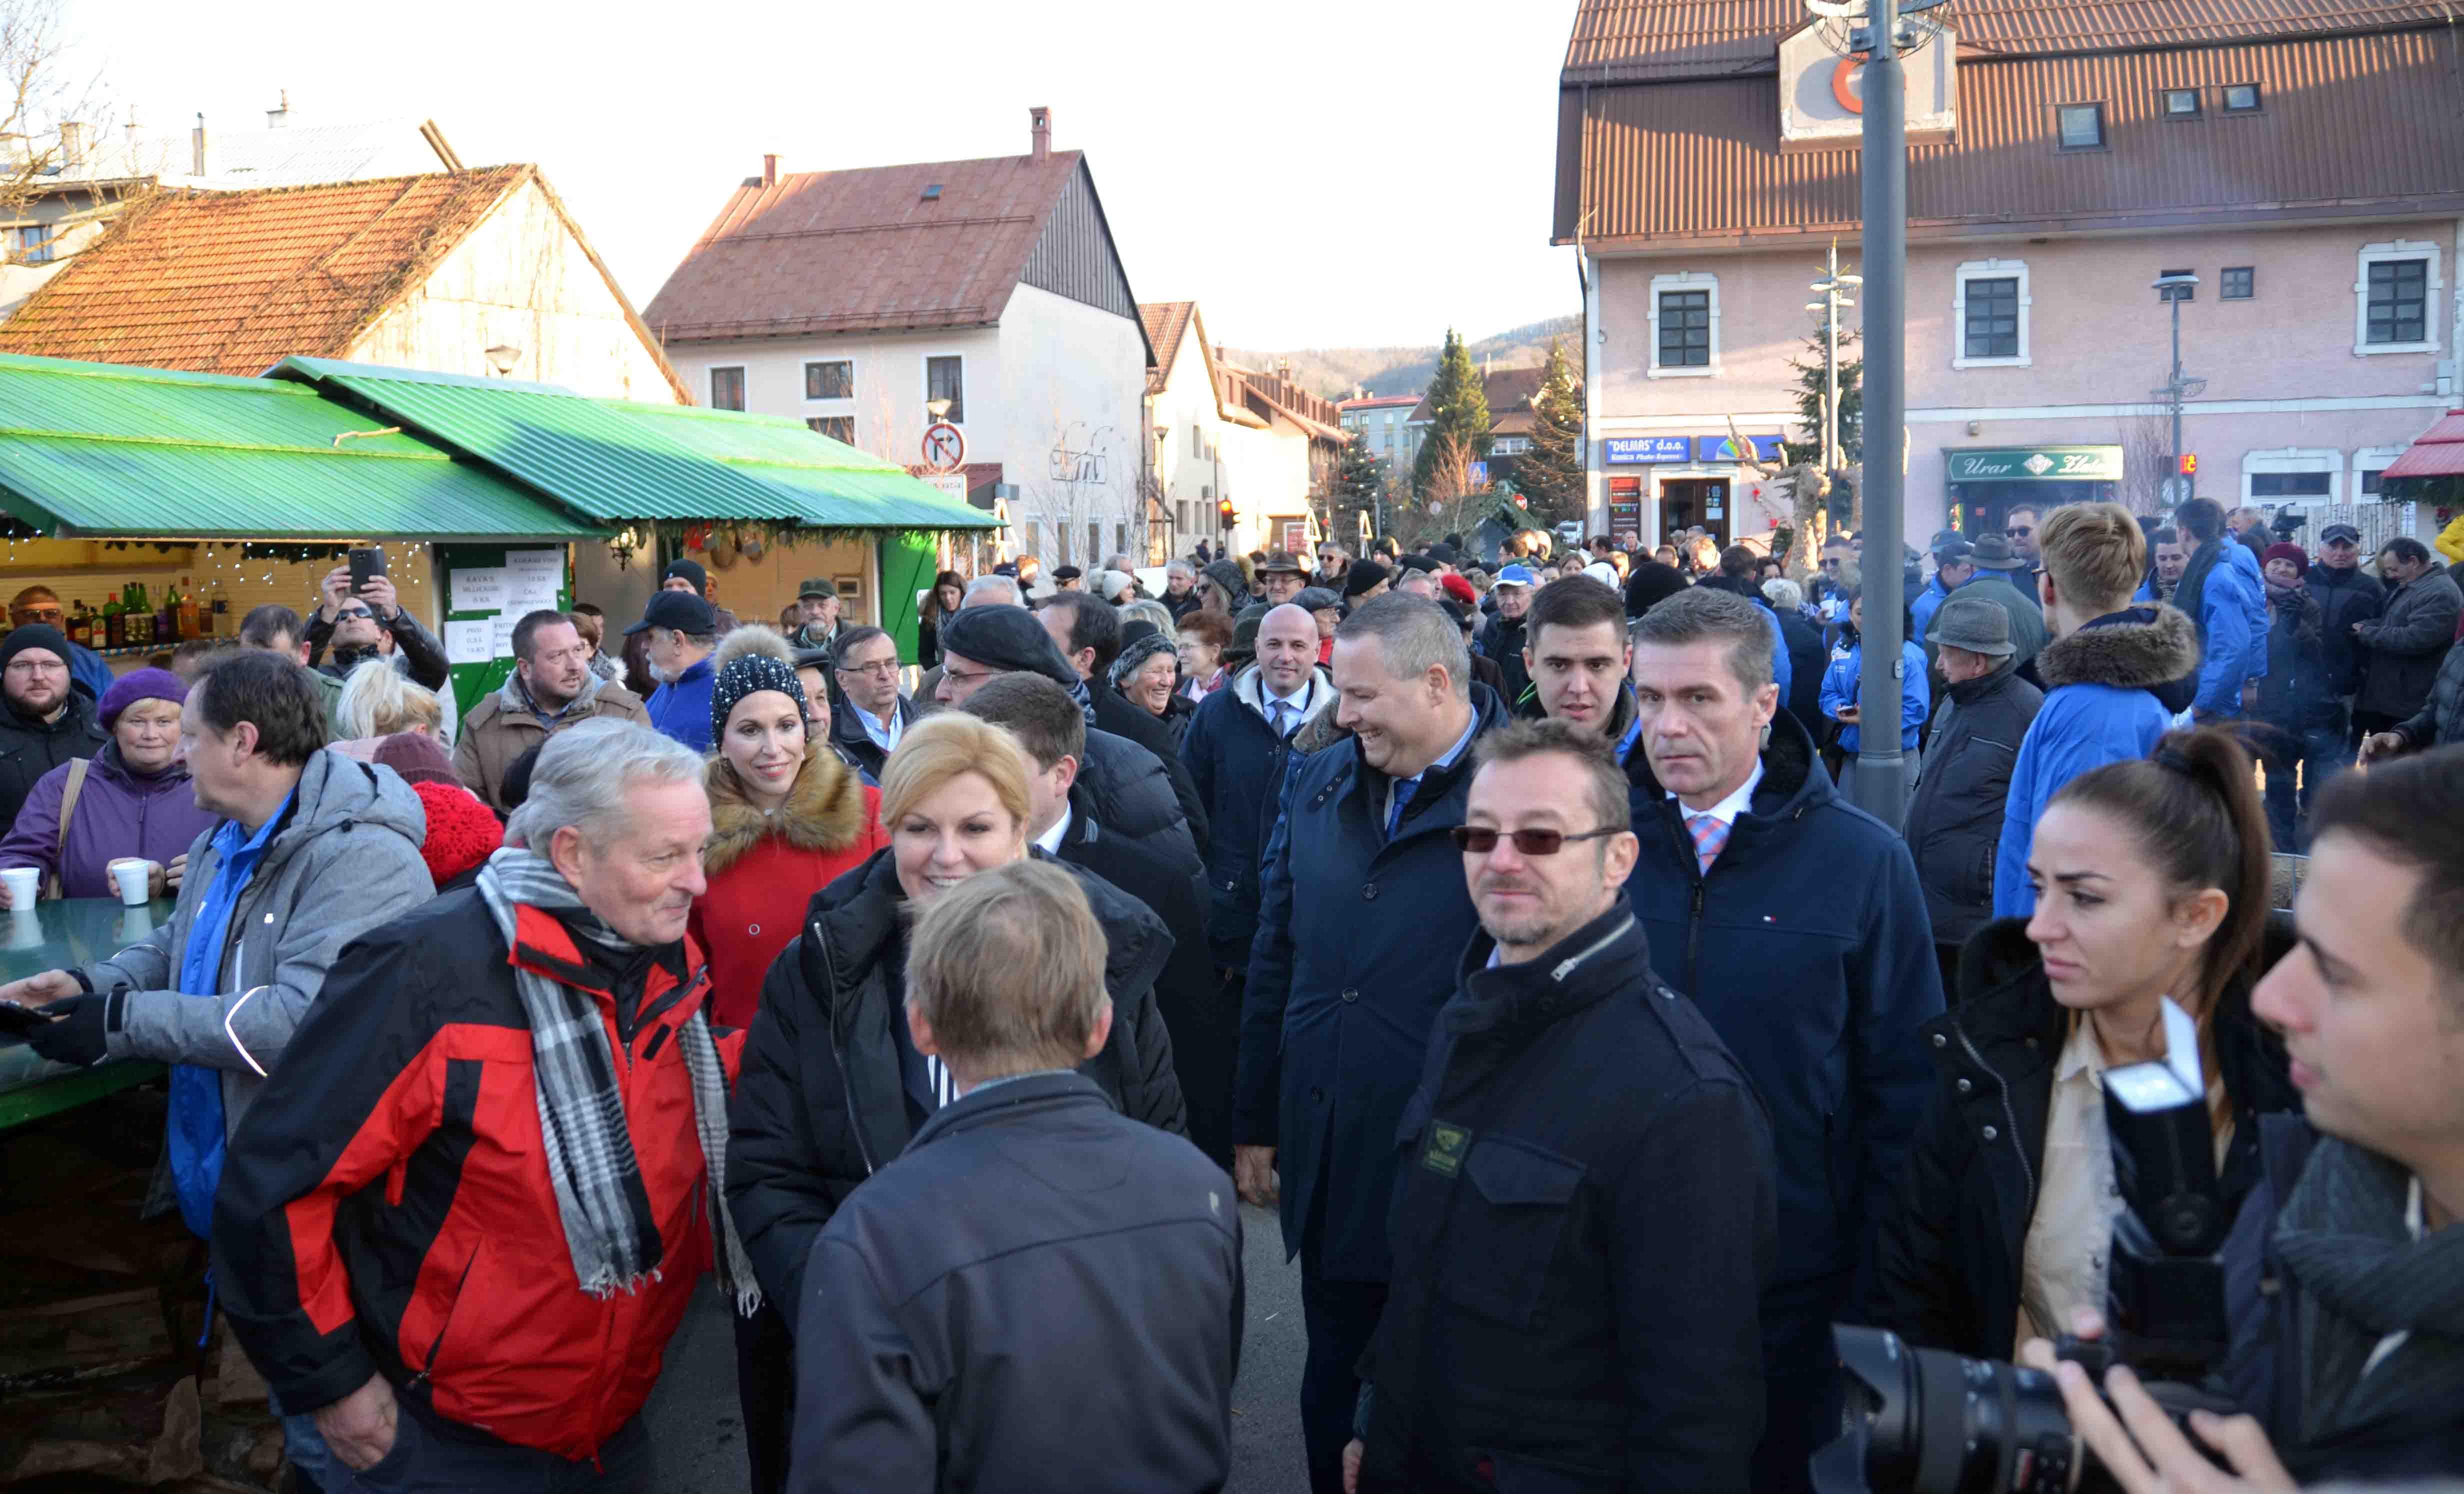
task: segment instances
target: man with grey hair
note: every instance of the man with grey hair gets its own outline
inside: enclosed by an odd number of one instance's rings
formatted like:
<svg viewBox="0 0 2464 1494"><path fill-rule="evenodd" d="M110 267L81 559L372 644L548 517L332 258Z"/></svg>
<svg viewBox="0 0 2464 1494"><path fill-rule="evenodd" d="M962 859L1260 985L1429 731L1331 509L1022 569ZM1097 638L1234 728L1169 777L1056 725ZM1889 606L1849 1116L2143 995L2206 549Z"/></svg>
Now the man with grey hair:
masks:
<svg viewBox="0 0 2464 1494"><path fill-rule="evenodd" d="M1078 879L1051 863L1029 860L979 872L925 905L913 928L902 1015L915 1049L945 1064L958 1095L922 1123L905 1149L840 1204L810 1248L798 1307L795 1441L789 1485L798 1494L944 1488L1221 1488L1228 1475L1241 1304L1241 1225L1226 1178L1185 1140L1128 1118L1076 1066L1104 1051L1114 1015L1105 988L1106 935ZM1088 1395L1083 1377L1058 1371L1067 1362L1104 1375L1102 1394Z"/></svg>
<svg viewBox="0 0 2464 1494"><path fill-rule="evenodd" d="M1202 600L1196 591L1197 570L1187 560L1174 560L1165 567L1166 582L1164 595L1158 600L1167 608L1176 626L1183 616L1201 607Z"/></svg>
<svg viewBox="0 0 2464 1494"><path fill-rule="evenodd" d="M1476 918L1451 833L1463 820L1472 741L1508 717L1504 701L1472 680L1461 627L1434 603L1395 595L1363 604L1337 629L1331 652L1335 725L1349 736L1288 766L1278 819L1263 851L1259 913L1247 977L1235 1099L1235 1173L1243 1197L1261 1205L1277 1197L1279 1163L1285 1246L1299 1258L1309 1348L1300 1398L1311 1488L1335 1491L1358 1387L1354 1371L1386 1299L1390 1261L1385 1220L1397 1172L1394 1141L1438 1012L1456 987L1457 935Z"/></svg>
<svg viewBox="0 0 2464 1494"><path fill-rule="evenodd" d="M1699 585L1656 604L1634 625L1631 672L1657 824L1635 818L1640 852L1626 890L1668 984L1693 999L1759 1088L1769 1111L1778 1167L1778 1260L1761 1301L1768 1413L1750 1486L1758 1491L1805 1489L1813 1448L1837 1430L1829 1324L1841 1316L1932 1083L1920 1028L1944 1011L1930 926L1910 853L1896 834L1837 793L1804 728L1778 708L1765 609L1731 593Z"/></svg>
<svg viewBox="0 0 2464 1494"><path fill-rule="evenodd" d="M287 1411L309 1412L333 1456L372 1488L647 1490L653 1475L640 1413L701 1271L716 1259L721 1286L742 1299L755 1289L731 1224L714 1203L722 1194L727 1092L742 1039L710 1027L704 960L685 932L712 824L699 755L638 723L596 718L556 735L539 753L529 794L474 887L437 898L344 948L280 1065L231 1142L213 1226L215 1276L235 1332Z"/></svg>

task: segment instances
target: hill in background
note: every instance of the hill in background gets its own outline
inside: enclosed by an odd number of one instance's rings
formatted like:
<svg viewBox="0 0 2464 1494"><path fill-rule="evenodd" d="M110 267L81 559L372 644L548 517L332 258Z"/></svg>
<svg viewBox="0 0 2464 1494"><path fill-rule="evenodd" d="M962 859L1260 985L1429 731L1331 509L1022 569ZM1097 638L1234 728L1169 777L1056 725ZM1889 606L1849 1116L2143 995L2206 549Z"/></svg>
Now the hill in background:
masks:
<svg viewBox="0 0 2464 1494"><path fill-rule="evenodd" d="M1331 399L1350 399L1356 384L1372 395L1396 395L1423 392L1434 376L1440 346L1432 344L1419 347L1317 348L1280 352L1229 348L1228 357L1242 366L1271 370L1279 358L1290 359L1292 378L1303 386ZM1579 358L1580 317L1576 314L1531 323L1472 342L1468 350L1475 365L1486 361L1496 368L1542 365L1551 340L1564 341L1570 357Z"/></svg>

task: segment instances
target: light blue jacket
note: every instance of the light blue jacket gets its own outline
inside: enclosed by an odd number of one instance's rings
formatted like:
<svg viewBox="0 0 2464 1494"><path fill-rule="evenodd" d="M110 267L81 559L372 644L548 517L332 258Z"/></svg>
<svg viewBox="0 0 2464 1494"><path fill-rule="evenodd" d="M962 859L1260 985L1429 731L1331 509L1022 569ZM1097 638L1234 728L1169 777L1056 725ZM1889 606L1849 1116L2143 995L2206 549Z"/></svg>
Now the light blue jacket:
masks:
<svg viewBox="0 0 2464 1494"><path fill-rule="evenodd" d="M1926 661L1921 648L1913 642L1903 643L1903 718L1902 750L1914 751L1918 745L1919 734L1930 709L1930 692ZM1832 660L1820 687L1820 707L1825 714L1836 718L1842 708L1859 704L1861 686L1861 644L1852 645L1843 656ZM1841 749L1852 754L1859 750L1860 735L1859 724L1843 724L1838 740Z"/></svg>

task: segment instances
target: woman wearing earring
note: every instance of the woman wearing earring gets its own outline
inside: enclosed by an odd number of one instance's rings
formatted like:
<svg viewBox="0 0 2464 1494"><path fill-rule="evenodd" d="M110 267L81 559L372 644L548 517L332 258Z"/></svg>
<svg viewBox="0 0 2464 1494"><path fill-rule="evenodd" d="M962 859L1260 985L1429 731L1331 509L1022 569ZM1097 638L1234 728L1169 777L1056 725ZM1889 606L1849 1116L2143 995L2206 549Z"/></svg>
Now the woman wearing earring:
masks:
<svg viewBox="0 0 2464 1494"><path fill-rule="evenodd" d="M1969 939L1960 957L1958 1002L1925 1029L1940 1085L1910 1149L1898 1206L1880 1231L1867 1318L1916 1345L2005 1362L2023 1339L2067 1331L2078 1307L2104 1308L2112 1225L2122 1207L2104 1117L2101 1078L2108 1067L2169 1058L2161 1002L2168 997L2194 1020L2218 1171L2230 1208L2256 1177L2257 1114L2299 1107L2280 1044L2249 1011L2270 902L2270 841L2250 758L2231 734L2212 729L2167 736L2151 758L2108 764L2074 780L2055 796L2036 825L2027 868L2039 899L2033 916L1991 923Z"/></svg>

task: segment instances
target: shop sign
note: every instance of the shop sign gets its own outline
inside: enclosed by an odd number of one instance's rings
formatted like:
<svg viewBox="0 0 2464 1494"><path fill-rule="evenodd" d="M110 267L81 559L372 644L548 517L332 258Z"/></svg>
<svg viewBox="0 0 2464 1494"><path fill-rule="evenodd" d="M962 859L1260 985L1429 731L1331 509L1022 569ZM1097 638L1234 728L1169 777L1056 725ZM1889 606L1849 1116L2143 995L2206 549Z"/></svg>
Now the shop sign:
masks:
<svg viewBox="0 0 2464 1494"><path fill-rule="evenodd" d="M1612 498L1639 499L1641 479L1637 476L1612 476L1608 480L1608 491Z"/></svg>
<svg viewBox="0 0 2464 1494"><path fill-rule="evenodd" d="M1740 447L1738 438L1722 435L1697 438L1697 460L1705 463L1726 463L1742 461L1775 462L1783 459L1781 448L1783 438L1777 435L1743 437L1744 446Z"/></svg>
<svg viewBox="0 0 2464 1494"><path fill-rule="evenodd" d="M1604 438L1603 465L1632 465L1681 464L1689 460L1693 445L1692 438L1681 436L1652 436L1614 437Z"/></svg>
<svg viewBox="0 0 2464 1494"><path fill-rule="evenodd" d="M2120 481L2123 476L2123 449L2118 446L2068 446L2060 447L1960 450L1947 452L1947 481L1953 483L1994 481Z"/></svg>

